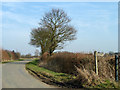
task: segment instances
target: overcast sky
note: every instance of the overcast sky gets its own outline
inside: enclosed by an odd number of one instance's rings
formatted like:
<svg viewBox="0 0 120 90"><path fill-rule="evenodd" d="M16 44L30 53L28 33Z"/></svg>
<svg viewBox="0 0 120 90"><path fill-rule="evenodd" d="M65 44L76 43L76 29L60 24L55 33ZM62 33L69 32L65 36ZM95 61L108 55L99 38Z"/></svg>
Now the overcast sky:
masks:
<svg viewBox="0 0 120 90"><path fill-rule="evenodd" d="M95 50L102 52L107 52L112 51L116 52L118 49L118 3L116 2L111 2L104 3L96 2L86 3L88 2L82 3L83 2L76 3L70 2L72 3L66 2L61 3L57 2L51 2L53 3L47 2L20 2L6 2L2 3L2 45L3 49L12 50L13 50L23 53L21 54L25 54L29 53L34 54L36 47L29 44L30 40L30 33L32 28L35 28L39 26L38 24L44 13L49 11L53 8L59 8L64 10L67 14L72 19L71 24L75 27L77 31L77 36L76 34L77 39L71 42L67 42L64 47L65 48L60 51L80 52L92 52Z"/></svg>

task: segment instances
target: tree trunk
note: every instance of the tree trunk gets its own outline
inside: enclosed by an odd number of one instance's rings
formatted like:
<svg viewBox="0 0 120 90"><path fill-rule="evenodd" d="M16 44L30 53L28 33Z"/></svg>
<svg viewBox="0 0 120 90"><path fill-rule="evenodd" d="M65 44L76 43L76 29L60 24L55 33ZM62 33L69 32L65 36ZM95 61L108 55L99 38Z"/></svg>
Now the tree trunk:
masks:
<svg viewBox="0 0 120 90"><path fill-rule="evenodd" d="M50 52L49 53L51 57L52 55L52 50L50 48Z"/></svg>

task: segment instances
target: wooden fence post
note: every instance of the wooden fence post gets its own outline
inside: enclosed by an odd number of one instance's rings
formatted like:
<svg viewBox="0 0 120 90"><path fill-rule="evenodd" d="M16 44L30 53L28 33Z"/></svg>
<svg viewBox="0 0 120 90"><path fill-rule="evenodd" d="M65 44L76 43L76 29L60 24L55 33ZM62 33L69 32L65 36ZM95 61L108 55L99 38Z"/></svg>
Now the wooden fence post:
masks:
<svg viewBox="0 0 120 90"><path fill-rule="evenodd" d="M120 54L118 54L118 79L120 82Z"/></svg>
<svg viewBox="0 0 120 90"><path fill-rule="evenodd" d="M95 65L95 72L97 76L98 74L98 68L97 55L97 51L94 51L94 55Z"/></svg>
<svg viewBox="0 0 120 90"><path fill-rule="evenodd" d="M115 58L115 81L118 82L118 55L116 53Z"/></svg>

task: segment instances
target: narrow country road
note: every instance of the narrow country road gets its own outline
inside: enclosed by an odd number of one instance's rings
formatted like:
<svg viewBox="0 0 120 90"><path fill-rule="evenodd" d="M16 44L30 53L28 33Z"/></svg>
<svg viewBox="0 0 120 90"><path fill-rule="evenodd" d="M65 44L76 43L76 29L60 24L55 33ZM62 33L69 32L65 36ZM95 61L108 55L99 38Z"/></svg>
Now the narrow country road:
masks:
<svg viewBox="0 0 120 90"><path fill-rule="evenodd" d="M2 65L2 88L55 88L54 86L48 85L44 83L39 80L38 80L28 73L25 69L25 64L31 60L26 60L24 61L20 61L7 63Z"/></svg>

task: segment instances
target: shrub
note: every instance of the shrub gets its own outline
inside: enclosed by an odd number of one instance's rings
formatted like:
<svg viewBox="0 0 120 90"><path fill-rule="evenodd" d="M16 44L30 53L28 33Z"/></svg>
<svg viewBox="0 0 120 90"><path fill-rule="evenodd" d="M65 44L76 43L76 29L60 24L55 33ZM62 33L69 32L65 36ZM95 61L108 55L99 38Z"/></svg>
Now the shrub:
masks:
<svg viewBox="0 0 120 90"><path fill-rule="evenodd" d="M16 60L20 58L20 53L17 52L17 53L13 51L12 52L7 50L2 50L2 61L9 60Z"/></svg>
<svg viewBox="0 0 120 90"><path fill-rule="evenodd" d="M7 52L8 51L2 50L2 61L10 60L10 58Z"/></svg>
<svg viewBox="0 0 120 90"><path fill-rule="evenodd" d="M10 59L8 60L12 60L12 56L10 51L6 50L6 51L8 54Z"/></svg>
<svg viewBox="0 0 120 90"><path fill-rule="evenodd" d="M92 55L87 54L83 54L79 53L81 54L76 53L64 52L60 53L62 52L57 53L53 54L55 55L50 56L46 53L44 53L42 57L42 61L40 62L39 66L42 66L48 69L52 70L56 72L60 72L72 74L77 74L77 69L76 71L75 65L79 67L81 67L89 62L85 60L90 60L88 58L90 58L88 57ZM87 58L85 58L86 56Z"/></svg>
<svg viewBox="0 0 120 90"><path fill-rule="evenodd" d="M15 60L19 59L20 58L20 54L21 53L17 52L13 54L15 54Z"/></svg>
<svg viewBox="0 0 120 90"><path fill-rule="evenodd" d="M46 54L45 53L42 57L42 61L40 61L39 66L43 67L56 72L60 72L69 74L73 74L77 76L77 79L72 82L76 82L76 83L80 81L81 84L91 85L91 84L95 85L104 81L104 79L107 79L114 80L114 73L115 75L114 64L115 60L114 57L110 56L102 57L98 57L98 65L99 75L96 75L94 71L95 71L95 65L94 56L93 54L77 53L64 52L60 52L58 53L54 53L54 55L50 56Z"/></svg>
<svg viewBox="0 0 120 90"><path fill-rule="evenodd" d="M46 61L50 55L48 52L46 52L42 55L41 60L42 60Z"/></svg>

